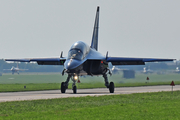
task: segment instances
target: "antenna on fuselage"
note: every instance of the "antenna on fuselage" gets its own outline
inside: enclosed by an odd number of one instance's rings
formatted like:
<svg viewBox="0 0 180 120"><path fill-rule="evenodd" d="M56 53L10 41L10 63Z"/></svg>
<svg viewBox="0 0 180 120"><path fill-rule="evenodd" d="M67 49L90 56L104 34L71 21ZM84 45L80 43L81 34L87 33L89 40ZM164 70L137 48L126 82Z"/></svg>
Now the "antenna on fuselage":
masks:
<svg viewBox="0 0 180 120"><path fill-rule="evenodd" d="M97 52L98 48L98 35L99 21L99 7L98 5L97 9L95 21L94 26L92 39L91 46L91 48L95 49Z"/></svg>

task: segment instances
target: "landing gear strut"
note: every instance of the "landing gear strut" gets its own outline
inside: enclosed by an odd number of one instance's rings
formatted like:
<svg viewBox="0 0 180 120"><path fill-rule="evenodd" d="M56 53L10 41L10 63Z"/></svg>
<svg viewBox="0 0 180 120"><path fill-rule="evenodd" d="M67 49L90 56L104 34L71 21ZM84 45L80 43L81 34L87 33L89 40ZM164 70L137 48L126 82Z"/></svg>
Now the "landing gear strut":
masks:
<svg viewBox="0 0 180 120"><path fill-rule="evenodd" d="M114 83L112 82L111 81L109 85L107 74L103 74L104 79L105 83L105 85L108 89L109 88L110 93L114 93Z"/></svg>

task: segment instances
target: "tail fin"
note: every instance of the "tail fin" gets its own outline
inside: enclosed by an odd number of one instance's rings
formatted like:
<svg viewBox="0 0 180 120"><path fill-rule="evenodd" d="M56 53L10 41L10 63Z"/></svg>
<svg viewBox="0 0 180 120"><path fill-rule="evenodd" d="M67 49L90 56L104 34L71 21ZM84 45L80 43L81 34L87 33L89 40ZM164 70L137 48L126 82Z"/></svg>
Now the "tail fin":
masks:
<svg viewBox="0 0 180 120"><path fill-rule="evenodd" d="M99 21L99 5L97 8L96 16L95 20L93 33L91 45L91 48L95 48L93 49L98 50L98 35Z"/></svg>

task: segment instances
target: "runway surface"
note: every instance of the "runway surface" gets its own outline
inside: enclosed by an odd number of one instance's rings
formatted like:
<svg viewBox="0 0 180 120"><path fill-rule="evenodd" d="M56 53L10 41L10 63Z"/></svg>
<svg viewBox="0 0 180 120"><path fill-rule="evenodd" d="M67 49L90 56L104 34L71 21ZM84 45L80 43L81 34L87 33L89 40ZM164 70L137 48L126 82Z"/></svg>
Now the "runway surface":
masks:
<svg viewBox="0 0 180 120"><path fill-rule="evenodd" d="M19 92L10 92L0 93L0 102L13 101L31 100L42 99L46 99L61 98L74 97L91 96L111 95L118 94L129 94L136 93L151 92L168 91L172 91L172 87L169 85L165 85L163 86L155 86L137 87L127 87L115 88L115 92L113 93L109 93L109 90L106 88L88 89L77 89L77 94L73 94L73 91L69 89L68 90L67 89L65 94L60 92L60 90L55 90L41 91L37 91ZM180 90L180 85L177 85L173 87L173 91Z"/></svg>

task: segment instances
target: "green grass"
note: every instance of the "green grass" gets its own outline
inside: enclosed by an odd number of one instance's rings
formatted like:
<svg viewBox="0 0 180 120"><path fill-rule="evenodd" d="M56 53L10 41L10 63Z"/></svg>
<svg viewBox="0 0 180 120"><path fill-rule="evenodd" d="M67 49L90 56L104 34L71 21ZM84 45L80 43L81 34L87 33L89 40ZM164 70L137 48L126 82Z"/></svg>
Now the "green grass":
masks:
<svg viewBox="0 0 180 120"><path fill-rule="evenodd" d="M45 119L50 120L48 119L69 120L77 120L75 119L84 120L88 119L101 120L110 120L114 119L115 120L119 119L138 120L142 119L143 120L157 120L161 119L172 120L178 120L180 117L179 111L180 107L180 91L175 91L173 94L170 92L145 93L141 93L125 95L118 95L102 96L98 97L96 96L92 97L88 96L87 97L69 98L56 99L44 100L24 101L12 102L6 102L0 103L0 119L4 120L5 119L14 119L12 120L21 119Z"/></svg>
<svg viewBox="0 0 180 120"><path fill-rule="evenodd" d="M53 90L60 89L60 86L61 82L65 81L67 77L66 75L64 76L63 76L59 73L50 73L46 74L42 73L35 73L31 74L24 74L16 75L18 74L13 75L9 74L3 74L3 76L0 76L0 92L20 91L24 91L43 90ZM141 74L137 74L135 79L126 79L122 78L122 74L118 75L109 76L109 81L113 81L115 83L115 87L120 87L137 86L141 86L160 85L169 85L173 79L176 85L179 84L180 84L180 74L167 74L163 75L151 74L147 75ZM87 76L85 77L80 77L81 83L76 85L78 89L85 88L101 88L105 87L104 82L104 80L102 76L96 77ZM72 81L70 81L69 85L69 89L71 89L72 85ZM148 82L146 79L148 76L150 79ZM26 86L26 89L24 89L24 86Z"/></svg>
<svg viewBox="0 0 180 120"><path fill-rule="evenodd" d="M32 74L24 74L16 75L18 74L13 75L9 74L3 74L3 76L0 76L0 84L16 84L33 83L61 83L61 82L66 80L67 76L67 75L62 76L60 73L49 73L45 74L41 73L36 73ZM152 74L147 75L145 74L136 74L136 77L133 79L128 79L122 78L122 74L120 74L116 75L108 76L110 82L111 81L112 81L116 83L122 83L120 84L127 83L143 83L147 82L146 78L148 77L150 78L149 82L168 82L173 80L176 81L180 81L180 74L166 74L162 75ZM80 79L82 83L86 83L99 82L104 83L104 80L102 76L97 76L99 77L93 76L95 77L88 76L84 76L86 77L80 77Z"/></svg>
<svg viewBox="0 0 180 120"><path fill-rule="evenodd" d="M60 83L60 82L65 80L66 78L66 76L61 76L59 72L59 75L57 72L56 74L50 73L45 74L41 73L34 73L32 74L19 74L21 75L16 74L12 75L13 74L4 74L1 76L0 77L0 84L17 84L32 83Z"/></svg>

